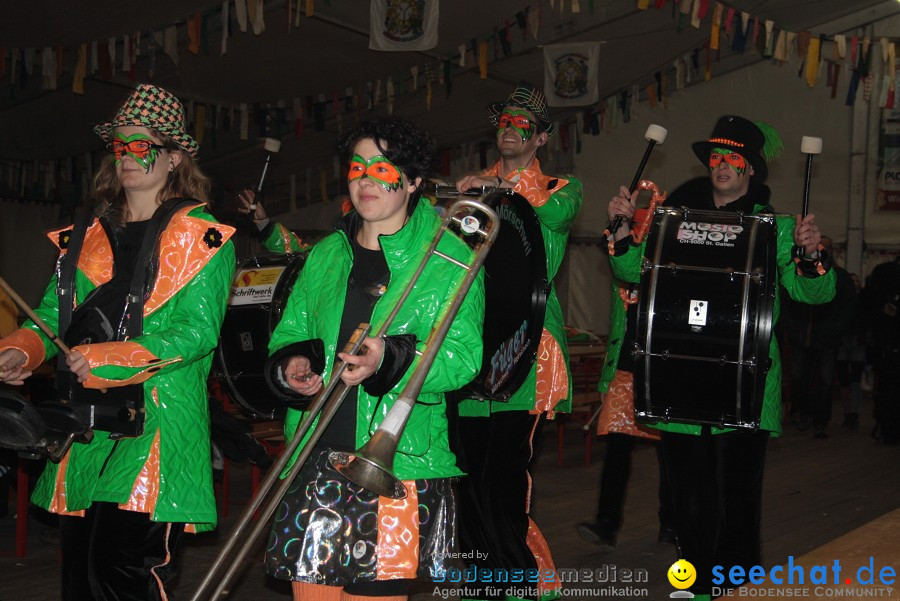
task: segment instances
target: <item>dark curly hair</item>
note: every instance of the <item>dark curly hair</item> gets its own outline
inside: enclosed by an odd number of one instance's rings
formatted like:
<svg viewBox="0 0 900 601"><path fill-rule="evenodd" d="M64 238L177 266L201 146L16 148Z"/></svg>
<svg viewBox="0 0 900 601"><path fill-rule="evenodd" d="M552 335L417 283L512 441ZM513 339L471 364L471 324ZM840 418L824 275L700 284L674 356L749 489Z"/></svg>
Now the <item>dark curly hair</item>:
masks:
<svg viewBox="0 0 900 601"><path fill-rule="evenodd" d="M397 117L386 117L365 122L339 139L338 144L338 151L345 165L349 160L355 146L360 140L368 138L372 139L383 155L396 165L412 180L430 175L435 153L435 143L429 135L411 122Z"/></svg>

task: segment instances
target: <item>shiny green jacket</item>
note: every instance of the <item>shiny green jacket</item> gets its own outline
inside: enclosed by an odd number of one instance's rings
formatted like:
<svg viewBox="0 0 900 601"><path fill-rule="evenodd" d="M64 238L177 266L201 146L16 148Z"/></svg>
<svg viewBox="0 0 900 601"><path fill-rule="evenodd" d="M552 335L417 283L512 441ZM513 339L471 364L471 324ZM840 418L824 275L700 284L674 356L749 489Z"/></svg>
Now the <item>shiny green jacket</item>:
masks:
<svg viewBox="0 0 900 601"><path fill-rule="evenodd" d="M818 277L806 277L798 273L792 255L795 219L788 215L776 215L777 238L776 243L776 286L781 285L793 300L811 304L821 304L831 300L835 293L835 276L833 268ZM782 369L777 341L774 334L771 339L769 354L771 365L766 377L760 427L776 436L782 432L781 378ZM609 257L614 277L627 282L640 282L641 264L647 242L646 237L640 246L630 246L626 253ZM648 424L658 429L671 432L699 435L701 429L699 425L669 422ZM780 312L779 296L776 292L773 313L773 327L777 323ZM752 214L761 213L767 206L756 204ZM713 434L731 430L712 427ZM723 394L719 391L709 394Z"/></svg>
<svg viewBox="0 0 900 601"><path fill-rule="evenodd" d="M85 388L107 388L143 382L146 415L143 435L112 441L106 432L96 431L90 444L75 443L59 464L48 463L33 492L32 502L54 513L76 513L96 502L114 502L126 509L150 514L152 522L187 522L191 531L211 530L217 521L213 490L207 392L206 382L225 310L235 264L234 246L229 240L235 229L217 223L204 207L187 207L176 212L159 239L160 262L153 291L145 303L143 334L127 341L77 346L92 367ZM112 277L112 253L110 243L98 219L88 229L76 272L76 298L78 302ZM33 368L57 353L56 346L31 322L0 342L0 348L16 347L27 354L27 366ZM58 322L57 281L54 275L36 312L55 332ZM52 239L59 242L64 255L68 229L50 233Z"/></svg>
<svg viewBox="0 0 900 601"><path fill-rule="evenodd" d="M481 365L484 306L483 274L479 274L465 298L429 372L400 440L394 463L395 475L403 480L446 477L462 475L448 441L445 393L462 387L476 375ZM353 263L352 249L345 226L317 243L312 249L289 298L281 320L275 329L269 344L269 355L292 343L322 339L325 351L324 381L328 383L336 358L339 330L349 274ZM378 331L410 280L441 224L441 220L427 201L420 200L409 220L397 233L379 237L391 275L387 290L374 307L371 322L373 335ZM463 269L434 255L429 261L411 294L388 329L387 335L412 334L417 338L416 351L421 353L432 328L449 305L458 283L464 276ZM381 397L370 396L361 386L357 387L356 445L361 447L378 428L419 362L418 357L390 392ZM467 261L472 258L472 250L455 235L444 235L437 249L458 260ZM285 437L290 440L306 412L289 409L285 418ZM356 214L351 213L341 223L351 223Z"/></svg>

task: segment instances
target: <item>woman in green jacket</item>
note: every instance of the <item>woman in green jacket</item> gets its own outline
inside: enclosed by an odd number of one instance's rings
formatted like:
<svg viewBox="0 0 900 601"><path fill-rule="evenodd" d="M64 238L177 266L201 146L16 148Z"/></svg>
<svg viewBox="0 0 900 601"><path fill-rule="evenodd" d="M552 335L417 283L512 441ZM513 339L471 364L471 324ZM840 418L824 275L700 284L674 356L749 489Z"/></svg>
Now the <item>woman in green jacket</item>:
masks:
<svg viewBox="0 0 900 601"><path fill-rule="evenodd" d="M171 561L184 531L209 531L217 523L211 468L206 383L234 271L233 228L218 224L199 202L181 202L177 199L206 199L210 183L197 166L198 143L186 133L183 107L176 97L155 86L141 83L111 121L94 128L111 151L94 180L95 215L85 233L74 271L74 295L77 305L66 328L67 294L58 297L57 290L69 285L63 268L51 280L36 314L72 347L57 383L70 391L70 405L98 413L96 398L127 394L142 394L144 425L137 435L94 428L92 442L73 445L58 464L49 462L33 493L34 503L60 516L63 599L165 599L164 583L174 575ZM56 354L56 346L30 321L0 342L0 382L21 384L40 363ZM49 234L59 247L64 265L74 236L71 226ZM140 265L142 241L154 236L152 260ZM129 293L130 285L141 281L144 294L141 311ZM143 314L142 321L128 318Z"/></svg>
<svg viewBox="0 0 900 601"><path fill-rule="evenodd" d="M349 187L353 208L338 224L337 232L320 241L311 251L270 341L269 378L275 383L274 392L289 402L312 398L332 374L337 358L354 366L340 377L353 388L319 441L276 514L266 553L266 568L274 577L293 581L294 599L339 599L343 595L404 599L413 578L437 576L452 556L456 522L451 480L462 474L449 447L444 393L462 387L474 377L482 363L483 279L478 276L452 324L402 434L394 462L395 472L407 488L408 496L400 501L381 497L348 482L328 464L328 450L355 451L378 429L412 372L429 333L451 301L463 273L457 265L433 256L384 338L365 338L366 354L350 356L340 352L360 322L370 322L376 332L395 305L440 226L440 218L418 191L434 152L433 141L410 123L395 118L366 123L343 139L340 150L349 160ZM467 261L473 252L456 236L444 236L437 249L459 260ZM305 412L291 409L285 419L285 436L291 438Z"/></svg>

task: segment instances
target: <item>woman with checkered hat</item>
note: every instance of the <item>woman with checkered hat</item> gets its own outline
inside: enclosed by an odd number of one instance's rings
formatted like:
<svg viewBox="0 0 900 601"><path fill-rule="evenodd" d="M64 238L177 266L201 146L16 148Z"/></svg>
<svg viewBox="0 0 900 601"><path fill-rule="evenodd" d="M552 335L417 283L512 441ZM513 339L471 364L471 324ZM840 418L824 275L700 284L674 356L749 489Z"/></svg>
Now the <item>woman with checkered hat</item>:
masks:
<svg viewBox="0 0 900 601"><path fill-rule="evenodd" d="M154 85L140 84L111 121L94 128L110 151L93 181L94 210L74 225L49 234L60 249L58 268L36 312L73 350L57 362L59 395L93 427L90 442L73 444L58 463L49 463L34 489L33 502L60 517L63 600L166 599L165 584L174 574L172 560L184 532L210 531L216 524L205 385L224 312L234 268L233 228L218 224L205 208L210 183L197 166L198 143L185 131L184 109L177 97ZM35 367L56 353L56 346L30 321L0 342L0 382L21 385Z"/></svg>

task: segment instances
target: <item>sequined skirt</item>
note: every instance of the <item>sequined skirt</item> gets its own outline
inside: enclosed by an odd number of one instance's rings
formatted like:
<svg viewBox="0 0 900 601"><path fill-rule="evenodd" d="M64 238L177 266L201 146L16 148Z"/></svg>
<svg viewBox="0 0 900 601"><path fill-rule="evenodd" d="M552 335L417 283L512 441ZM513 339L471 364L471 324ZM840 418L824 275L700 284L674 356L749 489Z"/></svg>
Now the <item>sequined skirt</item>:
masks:
<svg viewBox="0 0 900 601"><path fill-rule="evenodd" d="M404 481L408 497L397 500L379 496L347 480L329 464L327 450L316 449L299 473L276 511L265 554L266 572L276 578L336 586L357 582L406 578L428 578L455 565L454 542L456 538L456 508L451 478Z"/></svg>

